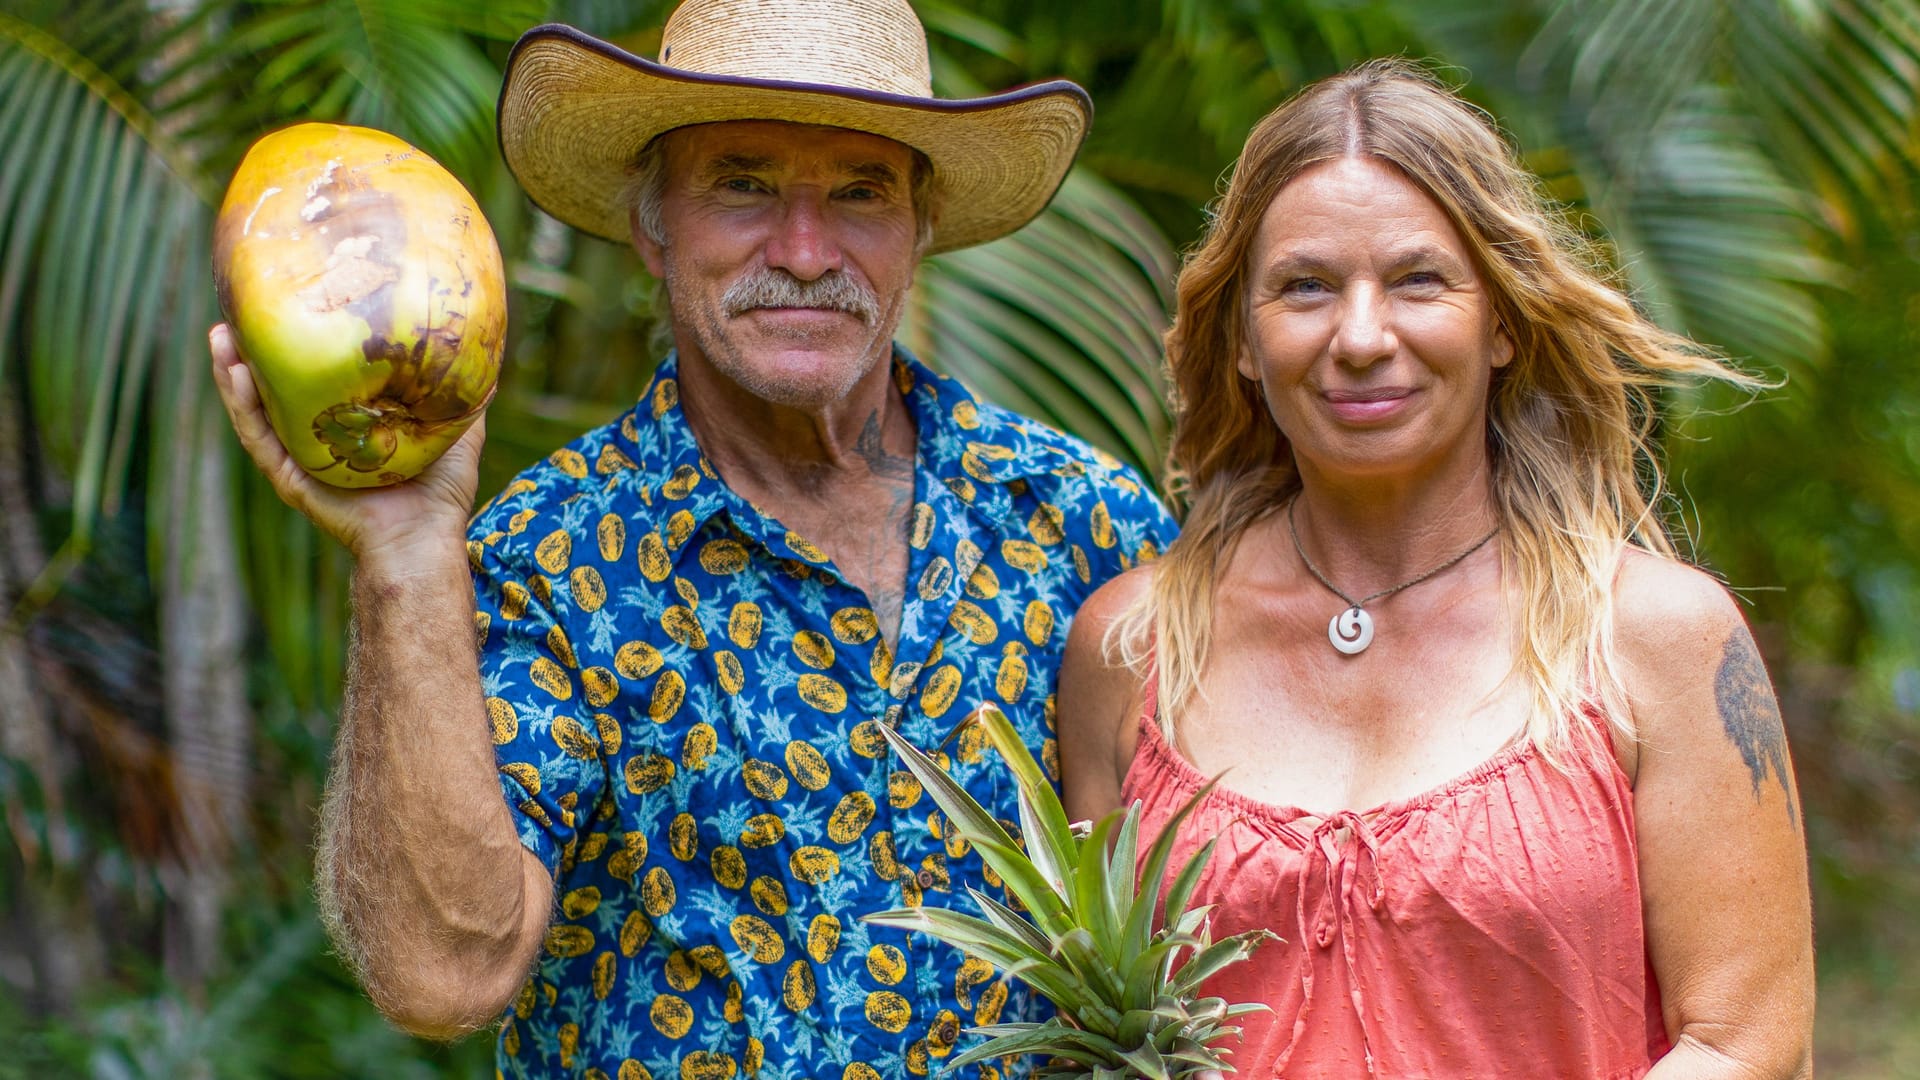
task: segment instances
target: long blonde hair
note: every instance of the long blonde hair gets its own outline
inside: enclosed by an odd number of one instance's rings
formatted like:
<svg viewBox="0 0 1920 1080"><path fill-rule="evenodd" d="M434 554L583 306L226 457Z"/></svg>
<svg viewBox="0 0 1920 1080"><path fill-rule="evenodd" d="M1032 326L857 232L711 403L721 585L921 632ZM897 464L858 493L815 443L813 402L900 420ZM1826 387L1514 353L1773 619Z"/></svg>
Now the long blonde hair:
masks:
<svg viewBox="0 0 1920 1080"><path fill-rule="evenodd" d="M1582 707L1599 707L1628 739L1633 735L1613 657L1611 579L1624 544L1677 557L1657 513L1663 481L1655 446L1658 389L1702 378L1763 385L1642 316L1612 280L1596 252L1553 210L1488 118L1411 62L1382 59L1310 85L1255 125L1201 243L1186 259L1177 282L1177 311L1165 343L1175 415L1166 489L1185 511L1182 536L1154 566L1152 587L1108 631L1108 653L1140 672L1150 661L1157 670L1160 725L1171 740L1175 714L1197 693L1210 645L1215 587L1239 537L1301 487L1290 445L1271 417L1258 386L1235 368L1246 342L1250 251L1263 215L1283 186L1317 163L1361 155L1393 165L1442 207L1465 240L1488 287L1495 318L1515 345L1514 361L1494 373L1486 431L1504 577L1517 586L1518 646L1513 672L1529 682L1535 705L1524 737L1551 754L1568 744L1570 717Z"/></svg>

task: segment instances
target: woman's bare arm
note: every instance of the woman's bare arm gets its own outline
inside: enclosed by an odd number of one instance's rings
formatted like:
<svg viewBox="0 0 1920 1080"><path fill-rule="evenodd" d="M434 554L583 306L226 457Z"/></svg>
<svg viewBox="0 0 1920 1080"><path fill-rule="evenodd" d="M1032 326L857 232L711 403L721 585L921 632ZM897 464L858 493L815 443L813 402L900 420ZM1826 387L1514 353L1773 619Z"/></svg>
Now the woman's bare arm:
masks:
<svg viewBox="0 0 1920 1080"><path fill-rule="evenodd" d="M1059 681L1056 706L1062 773L1063 802L1073 820L1093 820L1120 806L1121 784L1135 744L1133 724L1141 705L1140 680L1132 671L1108 660L1103 645L1107 630L1151 582L1151 567L1141 567L1112 580L1092 594L1076 614L1069 633Z"/></svg>
<svg viewBox="0 0 1920 1080"><path fill-rule="evenodd" d="M1618 582L1618 649L1639 735L1634 801L1647 939L1673 1049L1649 1074L1650 1080L1693 1078L1783 1078L1810 1076L1814 983L1811 918L1804 831L1778 704L1752 636L1732 599L1718 583L1693 569L1633 554Z"/></svg>

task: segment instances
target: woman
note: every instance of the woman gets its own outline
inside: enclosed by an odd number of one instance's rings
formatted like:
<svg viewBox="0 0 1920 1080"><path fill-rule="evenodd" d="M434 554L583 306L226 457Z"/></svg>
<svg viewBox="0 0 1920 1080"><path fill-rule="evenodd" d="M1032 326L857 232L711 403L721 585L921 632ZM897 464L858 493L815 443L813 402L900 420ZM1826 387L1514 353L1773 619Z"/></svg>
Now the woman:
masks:
<svg viewBox="0 0 1920 1080"><path fill-rule="evenodd" d="M1653 393L1683 379L1754 383L1647 321L1597 273L1484 116L1407 64L1380 61L1310 87L1255 128L1203 243L1183 268L1168 353L1178 412L1170 465L1188 509L1182 537L1164 557L1100 589L1073 624L1060 695L1065 797L1076 818L1142 799L1150 831L1214 775L1221 779L1184 827L1179 857L1218 838L1197 902L1216 904L1216 936L1264 925L1285 938L1213 980L1208 991L1273 1006L1247 1023L1233 1063L1254 1077L1784 1077L1809 1074L1813 971L1804 843L1777 705L1742 615L1717 581L1678 560L1658 518Z"/></svg>

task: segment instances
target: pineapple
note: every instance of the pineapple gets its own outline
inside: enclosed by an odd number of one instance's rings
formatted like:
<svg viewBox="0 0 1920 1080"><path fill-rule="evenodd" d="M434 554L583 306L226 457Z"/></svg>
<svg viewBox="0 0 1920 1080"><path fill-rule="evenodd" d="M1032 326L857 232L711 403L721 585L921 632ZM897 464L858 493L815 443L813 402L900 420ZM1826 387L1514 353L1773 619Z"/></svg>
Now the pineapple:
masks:
<svg viewBox="0 0 1920 1080"><path fill-rule="evenodd" d="M1155 921L1156 904L1177 829L1207 788L1183 806L1149 848L1139 876L1154 891L1141 898L1134 884L1141 806L1111 813L1083 833L1071 827L1058 796L1004 714L986 704L961 723L977 723L1016 775L1023 847L932 760L887 725L880 730L962 836L972 843L1032 916L1031 920L977 889L967 889L984 919L937 906L900 909L863 916L871 924L927 933L1020 979L1053 1002L1059 1013L1044 1023L1004 1023L973 1029L991 1038L950 1061L948 1068L1007 1055L1034 1054L1047 1059L1034 1075L1051 1078L1182 1080L1211 1068L1230 1071L1210 1042L1239 1030L1230 1021L1267 1006L1193 997L1204 978L1246 957L1271 934L1261 929L1212 942L1205 908L1186 909L1212 847L1211 841L1181 868L1165 896L1165 917Z"/></svg>

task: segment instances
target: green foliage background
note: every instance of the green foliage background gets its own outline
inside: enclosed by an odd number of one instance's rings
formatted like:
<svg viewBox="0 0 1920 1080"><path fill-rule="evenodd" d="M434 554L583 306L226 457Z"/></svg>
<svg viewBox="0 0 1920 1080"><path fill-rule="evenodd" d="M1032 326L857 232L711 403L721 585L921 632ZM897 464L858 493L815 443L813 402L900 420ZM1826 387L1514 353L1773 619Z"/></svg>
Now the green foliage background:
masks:
<svg viewBox="0 0 1920 1080"><path fill-rule="evenodd" d="M485 1040L431 1048L386 1029L326 954L306 897L309 839L340 681L345 563L245 467L210 392L203 334L216 317L206 271L212 212L244 148L263 132L305 118L389 128L433 153L474 189L499 234L514 289L509 361L490 418L486 489L629 401L648 376L651 285L629 251L575 235L532 211L504 171L493 142L493 106L506 49L527 25L560 18L651 56L668 4L655 0L0 0L0 830L0 1076L481 1076L489 1071ZM1801 777L1815 878L1823 999L1818 1046L1824 1075L1909 1076L1920 1053L1920 993L1901 980L1920 952L1909 911L1920 889L1920 298L1920 238L1913 195L1920 96L1920 2L1910 0L921 0L940 91L953 97L1062 74L1091 89L1098 119L1075 173L1047 215L1013 239L936 259L923 268L904 339L984 392L1152 466L1167 433L1156 372L1177 251L1200 233L1207 205L1252 123L1302 83L1373 55L1428 57L1502 122L1551 193L1612 253L1623 280L1654 316L1786 382L1757 403L1676 394L1664 420L1679 499L1669 509L1699 558L1745 596L1781 692Z"/></svg>

